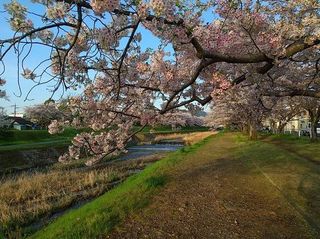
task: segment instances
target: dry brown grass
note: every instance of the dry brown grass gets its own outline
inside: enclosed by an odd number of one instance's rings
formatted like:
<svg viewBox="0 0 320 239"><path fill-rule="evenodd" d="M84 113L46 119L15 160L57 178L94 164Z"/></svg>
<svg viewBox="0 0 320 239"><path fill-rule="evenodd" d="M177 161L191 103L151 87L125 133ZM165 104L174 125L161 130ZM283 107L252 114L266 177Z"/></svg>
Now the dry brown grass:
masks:
<svg viewBox="0 0 320 239"><path fill-rule="evenodd" d="M24 227L42 218L60 210L66 209L75 203L96 197L102 194L111 188L116 182L124 179L138 169L142 169L148 164L158 160L167 154L155 154L131 161L116 161L110 163L106 162L93 168L81 167L81 162L74 162L70 165L58 164L52 166L46 171L40 171L32 173L22 173L0 179L0 239L1 237L1 232L5 234L6 238L22 238L24 233Z"/></svg>
<svg viewBox="0 0 320 239"><path fill-rule="evenodd" d="M0 237L3 230L7 238L20 238L23 230L20 229L29 224L53 213L59 210L67 208L77 202L96 197L102 194L111 187L112 182L122 179L128 176L132 170L144 168L148 164L165 156L163 155L155 155L146 157L141 160L134 160L134 162L122 162L122 163L88 169L80 166L82 162L75 162L71 165L56 164L46 171L40 171L32 173L24 173L13 176L0 179ZM157 135L155 140L159 141L163 139L181 139L189 145L198 142L215 133L213 132L198 132L196 133L179 133L173 134Z"/></svg>
<svg viewBox="0 0 320 239"><path fill-rule="evenodd" d="M212 131L208 131L206 132L201 132L185 133L181 133L165 134L161 134L156 136L155 140L156 142L158 141L172 139L176 139L184 141L187 145L191 145L200 141L212 135L217 133Z"/></svg>
<svg viewBox="0 0 320 239"><path fill-rule="evenodd" d="M65 171L38 172L33 174L24 174L0 181L0 222L6 232L12 228L21 225L29 223L44 214L49 214L55 210L67 207L76 201L82 200L99 195L108 189L109 183L123 176L124 173L113 169L105 168L107 169L87 171L81 170L73 171L69 170Z"/></svg>

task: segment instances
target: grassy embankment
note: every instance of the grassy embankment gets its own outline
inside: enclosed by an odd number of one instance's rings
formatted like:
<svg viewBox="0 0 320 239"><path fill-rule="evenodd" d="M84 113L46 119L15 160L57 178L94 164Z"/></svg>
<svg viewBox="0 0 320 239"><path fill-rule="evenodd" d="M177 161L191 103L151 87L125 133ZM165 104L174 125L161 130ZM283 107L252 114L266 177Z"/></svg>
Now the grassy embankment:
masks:
<svg viewBox="0 0 320 239"><path fill-rule="evenodd" d="M75 171L73 170L51 170L47 172L39 172L31 174L25 173L0 180L0 231L6 235L6 238L22 238L22 235L26 233L24 227L43 216L47 216L54 212L67 207L76 202L100 195L107 190L111 183L121 178L125 173L118 170L107 168L102 170Z"/></svg>
<svg viewBox="0 0 320 239"><path fill-rule="evenodd" d="M0 173L4 172L8 172L17 170L26 169L33 167L42 166L53 162L50 162L49 156L53 157L57 157L61 151L62 152L66 146L70 144L70 140L77 134L77 130L69 128L65 130L62 134L51 135L45 130L26 130L22 131L14 130L4 131L0 131ZM35 156L31 158L28 156L24 155L24 151L36 150L41 149L48 150L41 153L44 155L48 154L48 160L45 155L44 157L38 160L35 159ZM29 152L33 154L38 152Z"/></svg>
<svg viewBox="0 0 320 239"><path fill-rule="evenodd" d="M300 138L296 136L292 135L272 135L264 139L266 140L264 141L272 143L281 147L284 149L286 149L297 156L300 156L301 158L308 159L308 160L320 163L320 141L311 142L309 137L302 137Z"/></svg>
<svg viewBox="0 0 320 239"><path fill-rule="evenodd" d="M5 177L0 180L0 231L6 235L6 238L23 238L23 235L31 233L34 229L27 226L33 222L50 215L55 212L66 209L76 203L89 199L95 198L113 187L114 184L126 178L132 174L132 171L143 168L149 163L159 159L160 155L155 155L131 162L119 162L111 164L101 165L91 168L83 166L82 162L74 162L71 164L65 165L57 163L47 169L31 173L24 173Z"/></svg>
<svg viewBox="0 0 320 239"><path fill-rule="evenodd" d="M195 152L205 141L188 147L176 153L172 153L166 158L145 169L142 173L131 177L115 189L79 209L71 212L62 217L53 224L36 234L34 238L88 238L94 238L110 230L115 225L125 218L127 213L143 207L147 205L151 196L160 188L164 185L168 179L166 173L168 169L183 160L183 156L189 153Z"/></svg>
<svg viewBox="0 0 320 239"><path fill-rule="evenodd" d="M204 132L180 133L163 134L161 133L156 134L153 140L155 141L153 142L162 142L160 141L167 142L165 141L170 142L170 140L177 142L181 141L182 142L186 145L191 145L204 139L205 138L206 138L213 134L213 132L211 131L204 131Z"/></svg>
<svg viewBox="0 0 320 239"><path fill-rule="evenodd" d="M79 131L75 129L71 128L67 128L63 133L54 135L49 134L47 130L24 130L20 131L18 130L14 130L2 131L0 134L0 151L22 150L27 149L34 149L55 146L62 146L70 143L70 141Z"/></svg>
<svg viewBox="0 0 320 239"><path fill-rule="evenodd" d="M55 164L44 170L36 171L32 173L24 173L10 176L0 179L0 224L0 228L5 234L7 238L21 238L23 234L26 234L34 228L29 229L25 226L40 218L51 214L56 211L66 208L75 203L89 198L93 198L108 190L113 184L113 182L123 179L130 175L132 171L143 168L149 163L157 160L165 155L163 153L145 157L140 160L135 160L132 162L118 162L111 165L99 165L98 168L87 168L83 166L84 160L75 161L67 165L59 164ZM187 139L190 144L197 142L208 136L208 133L185 133L178 136L183 139Z"/></svg>
<svg viewBox="0 0 320 239"><path fill-rule="evenodd" d="M20 131L16 130L0 131L0 173L26 169L51 164L58 156L64 152L66 147L70 144L71 139L78 133L84 130L78 130L71 128L67 128L63 133L55 135L51 135L45 130L28 130ZM148 126L136 136L136 140L131 141L130 144L134 144L138 142L145 141L153 142L155 137L158 135L164 135L165 138L172 133L171 127L161 126L153 128ZM173 133L187 134L196 131L205 131L207 127L184 127ZM31 150L42 150L40 151L30 152L31 155L40 154L41 159L37 160L34 159L35 156L30 157L25 155L24 152ZM47 161L46 158L50 156ZM133 129L136 130L137 126Z"/></svg>
<svg viewBox="0 0 320 239"><path fill-rule="evenodd" d="M127 215L147 206L152 201L152 197L173 178L187 170L222 159L225 160L230 159L232 163L235 162L234 173L228 174L236 182L238 193L247 189L248 185L237 181L237 177L246 176L255 180L248 181L262 198L269 198L274 196L274 200L282 200L277 203L289 203L300 216L309 229L306 235L312 235L320 229L320 220L319 216L320 210L320 168L308 159L301 157L300 153L305 151L305 147L313 151L308 154L314 159L320 155L320 144L307 144L303 141L296 140L291 147L300 146L293 152L279 144L272 137L261 141L254 142L239 134L232 134L228 133L209 138L191 146L184 148L147 168L141 173L131 177L118 187L114 189L88 204L61 217L46 228L33 235L31 238L95 238L107 235L113 227L121 222ZM228 193L232 195L234 187L227 187Z"/></svg>
<svg viewBox="0 0 320 239"><path fill-rule="evenodd" d="M80 131L72 128L67 128L63 133L54 135L50 135L47 130L25 130L21 131L17 130L12 130L0 132L0 152L3 151L21 150L28 149L34 149L50 147L55 147L62 146L70 144L70 140ZM155 127L147 126L139 134L147 134L151 133L160 134L169 134L173 133L171 126L159 126ZM209 129L207 127L203 127L193 126L194 127L187 126L173 132L175 133L187 133L203 131L207 131ZM134 130L136 130L140 127L136 126L138 127L134 127Z"/></svg>

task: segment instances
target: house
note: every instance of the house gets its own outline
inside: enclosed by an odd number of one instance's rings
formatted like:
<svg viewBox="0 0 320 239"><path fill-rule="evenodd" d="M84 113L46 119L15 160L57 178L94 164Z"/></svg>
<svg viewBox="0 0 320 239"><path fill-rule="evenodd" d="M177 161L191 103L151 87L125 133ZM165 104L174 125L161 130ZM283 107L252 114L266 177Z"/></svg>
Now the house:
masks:
<svg viewBox="0 0 320 239"><path fill-rule="evenodd" d="M287 123L284 129L285 132L288 133L296 133L299 135L310 135L311 131L311 124L309 116L307 112L304 112L299 115L295 116L292 120ZM318 122L317 127L317 134L320 135L320 122Z"/></svg>
<svg viewBox="0 0 320 239"><path fill-rule="evenodd" d="M302 112L301 114L297 115L294 117L288 122L286 124L283 130L284 130L284 133L287 133L301 135L310 135L311 131L311 124L309 116L307 112ZM263 122L263 125L268 128L271 129L272 127L270 120L267 120ZM317 134L320 135L320 121L317 125ZM274 126L278 128L279 122L276 122Z"/></svg>
<svg viewBox="0 0 320 239"><path fill-rule="evenodd" d="M290 121L285 125L284 130L285 133L294 133L294 132L298 133L302 131L303 132L310 132L311 126L311 124L308 117L305 115L299 115L301 116L296 116Z"/></svg>
<svg viewBox="0 0 320 239"><path fill-rule="evenodd" d="M33 122L32 124L32 122L20 117L9 117L11 116L7 117L8 123L7 128L13 128L19 130L21 130L34 129L35 125Z"/></svg>

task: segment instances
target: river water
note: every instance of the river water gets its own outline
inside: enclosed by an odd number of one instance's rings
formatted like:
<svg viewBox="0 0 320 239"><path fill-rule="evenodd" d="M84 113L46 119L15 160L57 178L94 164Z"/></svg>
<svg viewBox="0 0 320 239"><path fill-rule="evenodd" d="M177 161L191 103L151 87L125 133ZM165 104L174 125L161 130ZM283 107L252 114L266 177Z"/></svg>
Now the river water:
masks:
<svg viewBox="0 0 320 239"><path fill-rule="evenodd" d="M175 151L185 146L179 142L173 142L169 144L167 143L152 144L140 145L128 147L128 153L123 155L118 158L118 162L122 160L133 160L138 159L142 157L153 155L158 153L171 152ZM71 210L78 208L82 206L86 203L94 199L95 198L92 198L81 201L78 202L66 208L61 209L50 215L42 218L35 222L27 226L31 231L35 231L40 229L46 225L51 221ZM114 182L114 186L116 186L123 181L121 180ZM137 173L142 170L133 170L132 173Z"/></svg>
<svg viewBox="0 0 320 239"><path fill-rule="evenodd" d="M128 148L128 153L119 157L120 160L130 160L135 159L146 156L152 155L157 153L170 152L175 151L183 147L183 144L176 144L170 143L172 144L155 144L141 145L133 146Z"/></svg>

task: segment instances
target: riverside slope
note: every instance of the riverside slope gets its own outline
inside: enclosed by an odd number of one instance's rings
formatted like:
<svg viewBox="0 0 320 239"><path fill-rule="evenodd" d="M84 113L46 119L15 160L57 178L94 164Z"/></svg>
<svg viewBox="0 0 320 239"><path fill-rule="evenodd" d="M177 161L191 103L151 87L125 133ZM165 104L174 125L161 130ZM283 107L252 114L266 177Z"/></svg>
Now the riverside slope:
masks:
<svg viewBox="0 0 320 239"><path fill-rule="evenodd" d="M245 137L240 134L226 133L212 137L193 146L182 149L148 168L141 173L130 178L117 188L109 192L95 201L62 217L45 229L36 234L31 238L319 238L320 213L320 167L311 162L302 160L287 151L269 143L248 141Z"/></svg>
<svg viewBox="0 0 320 239"><path fill-rule="evenodd" d="M170 172L171 180L161 192L153 198L152 203L146 208L132 215L113 231L107 238L239 238L319 238L320 228L320 204L319 199L320 166L301 160L298 156L289 155L287 151L262 142L251 142L241 135L235 134L226 134L214 138L198 149L196 154L190 154L186 156L185 160Z"/></svg>

